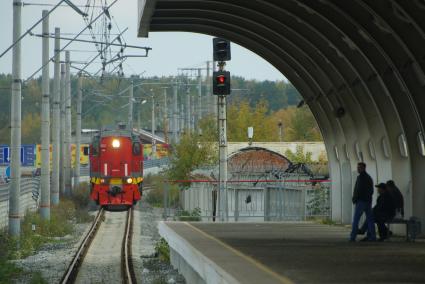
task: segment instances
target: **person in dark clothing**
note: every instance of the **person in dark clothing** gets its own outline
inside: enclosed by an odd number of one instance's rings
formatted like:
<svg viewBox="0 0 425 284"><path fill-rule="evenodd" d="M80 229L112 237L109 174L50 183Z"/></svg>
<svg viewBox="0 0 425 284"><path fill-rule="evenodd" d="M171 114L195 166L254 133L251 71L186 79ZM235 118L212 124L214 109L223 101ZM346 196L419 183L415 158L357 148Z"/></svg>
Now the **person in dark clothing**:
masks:
<svg viewBox="0 0 425 284"><path fill-rule="evenodd" d="M362 162L358 164L357 169L359 174L356 181L353 194L352 201L354 205L355 203L355 208L352 225L352 230L350 236L350 241L354 242L358 233L358 225L361 217L364 212L366 214L366 218L367 226L368 230L367 239L371 241L375 241L376 239L373 216L371 208L372 199L373 191L373 181L369 174L367 174L366 169L366 164Z"/></svg>
<svg viewBox="0 0 425 284"><path fill-rule="evenodd" d="M381 183L376 185L379 195L377 199L377 202L373 209L373 215L376 223L378 227L379 236L379 240L382 241L388 238L388 229L385 224L388 221L394 218L396 211L396 207L394 201L389 192L385 183Z"/></svg>
<svg viewBox="0 0 425 284"><path fill-rule="evenodd" d="M394 200L390 194L387 187L385 183L381 183L375 186L378 190L379 195L376 204L373 208L372 213L373 211L374 220L378 227L379 237L380 235L379 241L382 241L388 238L389 231L385 224L388 221L394 218L395 214L395 208L396 208ZM369 230L367 222L364 222L363 226L358 230L358 234L363 234ZM362 240L362 241L367 240L367 237Z"/></svg>
<svg viewBox="0 0 425 284"><path fill-rule="evenodd" d="M401 218L404 218L404 199L402 194L399 189L395 184L393 180L388 180L386 184L388 192L391 196L394 202L395 207L396 211L396 215L400 214Z"/></svg>

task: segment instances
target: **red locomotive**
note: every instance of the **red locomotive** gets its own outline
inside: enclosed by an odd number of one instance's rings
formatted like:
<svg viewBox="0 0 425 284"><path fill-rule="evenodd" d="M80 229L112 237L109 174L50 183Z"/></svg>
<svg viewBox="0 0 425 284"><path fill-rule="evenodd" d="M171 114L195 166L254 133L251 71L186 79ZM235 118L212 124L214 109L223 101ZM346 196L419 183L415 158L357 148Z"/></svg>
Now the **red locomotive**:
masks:
<svg viewBox="0 0 425 284"><path fill-rule="evenodd" d="M105 130L101 134L94 137L90 149L90 169L91 199L101 206L106 206L111 209L115 208L130 207L135 204L141 197L141 184L143 180L143 148L140 139L128 130L121 129L111 131Z"/></svg>

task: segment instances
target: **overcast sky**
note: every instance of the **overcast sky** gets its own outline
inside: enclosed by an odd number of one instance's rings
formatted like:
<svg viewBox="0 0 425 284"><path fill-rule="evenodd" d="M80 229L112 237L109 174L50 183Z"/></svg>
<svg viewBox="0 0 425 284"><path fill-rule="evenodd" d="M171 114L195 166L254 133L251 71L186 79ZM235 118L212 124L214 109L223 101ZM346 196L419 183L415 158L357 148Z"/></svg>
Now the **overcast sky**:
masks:
<svg viewBox="0 0 425 284"><path fill-rule="evenodd" d="M206 66L204 62L212 57L212 40L210 36L190 33L151 33L148 39L137 37L137 0L119 0L111 9L111 14L121 30L128 27L125 37L126 43L141 46L148 46L152 48L148 58L130 58L123 64L125 75L134 74L139 74L145 71L144 76L176 75L177 68L188 67L201 67ZM280 80L284 79L283 75L267 62L257 55L238 45L232 43L232 60L226 68L234 74L242 76L248 79L267 80ZM67 7L60 7L50 15L50 31L54 33L54 27L60 27L62 33L78 33L85 25L82 17ZM22 40L23 79L25 79L41 66L41 38L28 36ZM0 0L0 52L4 51L12 42L12 0ZM29 5L23 8L22 17L22 31L25 31L41 17L41 10L53 8ZM86 61L96 54L92 52L79 52L78 50L95 51L94 45L73 43L70 47L72 60ZM11 73L11 51L0 59L0 73ZM42 3L55 4L59 1L45 0L22 0L26 3ZM142 54L144 51L127 49L125 54ZM74 4L84 5L88 1L82 0L73 0ZM89 69L89 71L97 71L101 66L97 64ZM41 33L41 24L34 29L34 33ZM53 40L51 40L50 54L53 55ZM118 32L114 25L112 32ZM51 67L51 74L53 74L53 67ZM108 4L113 0L107 0ZM65 45L63 40L61 46ZM86 36L81 38L90 38Z"/></svg>

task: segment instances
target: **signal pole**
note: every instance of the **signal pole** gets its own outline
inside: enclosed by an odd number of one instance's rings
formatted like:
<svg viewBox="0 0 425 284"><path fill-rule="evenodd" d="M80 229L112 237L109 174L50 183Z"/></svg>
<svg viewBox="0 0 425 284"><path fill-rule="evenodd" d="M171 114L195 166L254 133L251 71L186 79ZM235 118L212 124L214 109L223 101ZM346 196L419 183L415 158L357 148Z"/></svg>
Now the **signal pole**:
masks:
<svg viewBox="0 0 425 284"><path fill-rule="evenodd" d="M10 162L11 176L11 181L9 197L9 234L17 238L20 234L20 191L21 169L20 159L21 137L21 89L22 85L21 70L21 42L17 41L21 35L21 14L22 4L21 0L13 0L13 42L17 43L13 46L12 65L12 77L11 112L11 158Z"/></svg>
<svg viewBox="0 0 425 284"><path fill-rule="evenodd" d="M53 98L52 125L52 174L51 197L51 204L55 205L59 204L60 168L60 91L61 93L60 84L60 29L55 27L55 45L54 72L53 93L52 100Z"/></svg>
<svg viewBox="0 0 425 284"><path fill-rule="evenodd" d="M76 135L75 133L76 141L75 163L74 180L74 187L79 185L80 183L80 154L81 142L82 114L82 96L83 96L82 92L83 78L81 73L80 72L78 79L77 107L76 112L77 110L76 131Z"/></svg>
<svg viewBox="0 0 425 284"><path fill-rule="evenodd" d="M213 38L213 49L214 61L218 62L217 66L220 67L218 71L213 73L213 91L214 95L218 95L218 113L219 147L219 187L217 199L217 207L216 212L218 212L220 221L228 221L228 207L227 174L227 113L226 96L231 93L230 80L230 72L224 71L225 62L231 59L230 48L230 42L227 40L219 38Z"/></svg>
<svg viewBox="0 0 425 284"><path fill-rule="evenodd" d="M43 220L50 220L50 103L49 99L50 93L49 87L50 83L49 72L49 19L47 10L43 10L42 13L43 18L42 25L43 38L42 39L42 61L43 65L42 72L42 102L41 125L41 184L40 207L40 213Z"/></svg>

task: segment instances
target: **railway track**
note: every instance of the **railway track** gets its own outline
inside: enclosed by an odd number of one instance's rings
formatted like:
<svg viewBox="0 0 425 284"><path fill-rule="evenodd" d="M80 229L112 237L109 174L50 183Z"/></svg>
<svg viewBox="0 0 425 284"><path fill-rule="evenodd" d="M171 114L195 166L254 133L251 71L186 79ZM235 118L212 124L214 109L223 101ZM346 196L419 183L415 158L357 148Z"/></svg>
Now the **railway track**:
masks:
<svg viewBox="0 0 425 284"><path fill-rule="evenodd" d="M105 218L105 209L100 209L96 216L94 221L79 247L61 281L61 283L74 283L78 282L78 275L84 265L85 256L96 238L103 237L98 235L99 230ZM126 214L125 229L121 232L123 236L121 246L120 257L121 261L121 275L122 283L131 284L137 283L133 267L131 250L131 246L133 230L133 209L129 209ZM104 246L109 246L111 245L105 242ZM121 230L117 230L116 233L119 234Z"/></svg>

